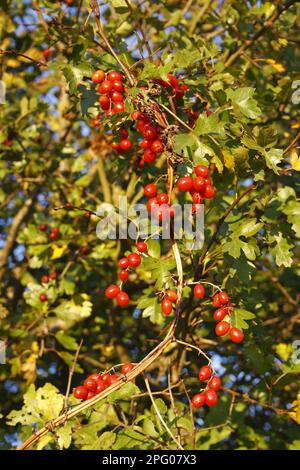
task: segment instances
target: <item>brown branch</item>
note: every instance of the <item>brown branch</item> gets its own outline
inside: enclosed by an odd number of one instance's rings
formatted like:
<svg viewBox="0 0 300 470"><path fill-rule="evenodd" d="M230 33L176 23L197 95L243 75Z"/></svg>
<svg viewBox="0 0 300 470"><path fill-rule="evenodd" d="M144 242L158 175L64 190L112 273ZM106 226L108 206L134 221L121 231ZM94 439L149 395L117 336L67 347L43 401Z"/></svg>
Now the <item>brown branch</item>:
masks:
<svg viewBox="0 0 300 470"><path fill-rule="evenodd" d="M275 22L280 16L284 12L291 6L299 0L289 0L286 4L277 8L269 20L256 32L252 38L247 40L240 46L238 50L228 57L228 58L225 62L225 67L229 67L250 47L262 36L263 36L266 31L272 27Z"/></svg>
<svg viewBox="0 0 300 470"><path fill-rule="evenodd" d="M75 353L74 359L70 370L69 373L67 388L65 398L65 410L67 410L68 406L68 399L70 391L71 385L72 377L74 373L76 364L78 359L79 353L83 342L82 338Z"/></svg>
<svg viewBox="0 0 300 470"><path fill-rule="evenodd" d="M20 56L35 63L39 66L49 67L47 66L49 65L45 62L37 60L25 54L18 52L14 50L10 50L4 51L5 50L0 50L0 54L5 55L3 54L10 55L15 55Z"/></svg>
<svg viewBox="0 0 300 470"><path fill-rule="evenodd" d="M300 138L300 130L295 137L288 146L284 149L283 154L286 154L293 148Z"/></svg>

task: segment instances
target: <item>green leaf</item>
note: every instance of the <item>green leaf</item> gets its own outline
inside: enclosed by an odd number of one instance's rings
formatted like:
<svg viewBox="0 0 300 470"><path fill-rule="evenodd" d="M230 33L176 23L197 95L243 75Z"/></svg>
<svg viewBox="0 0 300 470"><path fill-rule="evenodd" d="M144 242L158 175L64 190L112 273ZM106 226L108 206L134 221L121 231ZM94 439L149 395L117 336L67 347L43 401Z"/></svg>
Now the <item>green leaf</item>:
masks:
<svg viewBox="0 0 300 470"><path fill-rule="evenodd" d="M62 301L54 310L55 313L58 318L62 318L64 320L75 321L79 321L90 316L92 311L92 304L87 298L89 297L85 294L80 294L82 295L72 298L74 299Z"/></svg>
<svg viewBox="0 0 300 470"><path fill-rule="evenodd" d="M234 308L230 315L231 319L231 325L242 330L244 329L248 329L249 327L246 321L244 320L250 320L254 319L256 315L246 310L237 308Z"/></svg>
<svg viewBox="0 0 300 470"><path fill-rule="evenodd" d="M270 235L268 239L269 243L274 244L270 249L270 253L274 256L277 266L281 266L290 267L293 262L293 254L291 251L292 245L281 233L277 235Z"/></svg>
<svg viewBox="0 0 300 470"><path fill-rule="evenodd" d="M160 258L161 254L161 248L160 241L158 240L149 239L147 243L148 250L147 251L150 257L151 256L153 258Z"/></svg>
<svg viewBox="0 0 300 470"><path fill-rule="evenodd" d="M61 449L65 449L69 448L72 440L72 424L69 422L60 427L56 430L56 435L58 439L58 444L60 448Z"/></svg>
<svg viewBox="0 0 300 470"><path fill-rule="evenodd" d="M130 400L132 396L139 393L140 391L138 387L132 382L128 382L123 385L120 389L110 394L107 399L109 403L113 403L117 402L121 400Z"/></svg>
<svg viewBox="0 0 300 470"><path fill-rule="evenodd" d="M234 110L238 115L241 113L247 117L251 119L255 119L260 116L261 112L257 104L257 101L253 98L254 92L255 94L255 89L250 87L243 87L234 90L232 89L227 89L226 92L227 98L232 102Z"/></svg>
<svg viewBox="0 0 300 470"><path fill-rule="evenodd" d="M77 349L77 343L75 339L71 336L67 335L62 329L55 334L56 339L60 342L59 343L63 345L66 349L75 350Z"/></svg>
<svg viewBox="0 0 300 470"><path fill-rule="evenodd" d="M282 160L283 156L283 150L274 148L267 151L264 154L265 158L267 167L273 170L275 174L279 174L280 170L280 166L279 168L278 165Z"/></svg>

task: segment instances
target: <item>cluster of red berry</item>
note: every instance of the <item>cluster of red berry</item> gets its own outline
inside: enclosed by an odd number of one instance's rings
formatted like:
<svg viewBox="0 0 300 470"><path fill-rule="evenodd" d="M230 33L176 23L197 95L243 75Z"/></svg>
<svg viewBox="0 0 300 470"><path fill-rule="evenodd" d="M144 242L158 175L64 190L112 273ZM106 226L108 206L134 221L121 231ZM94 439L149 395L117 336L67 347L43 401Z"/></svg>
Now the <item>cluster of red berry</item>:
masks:
<svg viewBox="0 0 300 470"><path fill-rule="evenodd" d="M112 71L107 74L102 70L98 70L93 73L92 78L93 83L97 86L97 91L100 95L98 101L100 105L101 109L105 111L105 116L109 116L113 114L125 111L124 99L125 99L123 95L124 87L123 81L124 77L120 72L116 71Z"/></svg>
<svg viewBox="0 0 300 470"><path fill-rule="evenodd" d="M136 121L136 126L137 130L142 134L143 138L140 142L140 146L144 151L143 155L138 166L142 167L146 161L146 163L152 163L156 160L156 156L162 152L164 148L164 145L159 135L162 129L153 122L146 114L137 110L132 112L131 116L134 121Z"/></svg>
<svg viewBox="0 0 300 470"><path fill-rule="evenodd" d="M163 301L162 299L161 305L161 309L163 314L167 316L168 316L172 313L173 307L173 303L174 305L177 301L177 295L176 291L172 290L166 290L164 294Z"/></svg>
<svg viewBox="0 0 300 470"><path fill-rule="evenodd" d="M189 192L192 197L193 203L192 208L192 212L195 213L199 211L204 198L211 199L214 197L216 191L212 184L212 180L209 176L209 171L207 166L201 165L197 165L194 169L196 177L186 176L179 178L177 182L177 186L180 191L184 191Z"/></svg>
<svg viewBox="0 0 300 470"><path fill-rule="evenodd" d="M162 193L157 193L157 186L151 182L144 187L144 195L149 198L147 203L147 207L148 211L154 215L159 221L163 220L165 216L174 217L175 212L173 208L169 205L169 197L166 193L160 192Z"/></svg>
<svg viewBox="0 0 300 470"><path fill-rule="evenodd" d="M60 230L57 228L55 227L51 229L50 228L49 239L52 241L56 240L60 235ZM47 231L48 230L48 226L46 224L42 223L43 224L39 224L38 229L43 232Z"/></svg>
<svg viewBox="0 0 300 470"><path fill-rule="evenodd" d="M166 91L171 92L170 94L172 97L179 98L183 98L185 92L189 90L189 88L186 84L182 83L180 83L178 79L173 74L169 74L167 75L167 79L166 81L161 79L155 79L154 82L160 85L166 89Z"/></svg>
<svg viewBox="0 0 300 470"><path fill-rule="evenodd" d="M41 278L41 282L44 284L46 284L50 282L51 281L55 281L58 277L58 273L54 271L54 272L49 273L49 275L43 275Z"/></svg>
<svg viewBox="0 0 300 470"><path fill-rule="evenodd" d="M243 332L239 329L235 327L231 327L231 323L228 321L224 321L224 317L229 316L230 319L230 313L233 309L233 305L228 301L230 300L226 292L222 291L215 295L213 299L213 303L214 307L219 307L214 313L214 319L218 322L215 329L216 336L224 336L228 334L231 340L235 343L240 343L244 340L244 336Z"/></svg>
<svg viewBox="0 0 300 470"><path fill-rule="evenodd" d="M220 379L217 375L213 375L212 376L213 372L210 366L206 365L201 368L198 375L200 382L206 382L206 388L201 390L201 392L194 395L191 400L192 404L195 408L199 408L205 405L212 407L217 405L218 401L218 397L216 392L220 389L222 384Z"/></svg>
<svg viewBox="0 0 300 470"><path fill-rule="evenodd" d="M147 253L147 244L141 241L136 244L136 247L139 253L132 252L126 257L121 258L118 263L118 264L121 269L118 276L121 281L121 284L127 280L129 276L128 271L128 267L133 269L139 266L142 260L140 253ZM106 288L105 292L105 296L110 299L115 298L119 306L126 307L129 303L130 299L127 293L121 290L121 288L117 285L112 284Z"/></svg>
<svg viewBox="0 0 300 470"><path fill-rule="evenodd" d="M109 387L122 376L116 373L112 374L109 372L105 372L101 374L95 373L92 374L84 380L83 385L77 386L73 391L74 397L83 400L87 400L102 392ZM122 366L121 371L122 375L128 374L135 366L131 363L127 363Z"/></svg>

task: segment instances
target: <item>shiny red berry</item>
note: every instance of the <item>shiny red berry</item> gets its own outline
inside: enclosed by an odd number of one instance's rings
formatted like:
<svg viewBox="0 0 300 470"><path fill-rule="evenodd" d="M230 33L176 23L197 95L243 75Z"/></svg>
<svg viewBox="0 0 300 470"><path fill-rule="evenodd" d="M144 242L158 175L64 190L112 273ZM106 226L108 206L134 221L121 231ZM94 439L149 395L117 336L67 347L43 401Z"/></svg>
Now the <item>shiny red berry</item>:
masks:
<svg viewBox="0 0 300 470"><path fill-rule="evenodd" d="M217 376L213 376L210 380L208 384L209 389L211 390L218 391L221 387L222 383L220 378Z"/></svg>
<svg viewBox="0 0 300 470"><path fill-rule="evenodd" d="M220 307L221 305L220 301L219 294L215 294L213 298L213 305L216 307Z"/></svg>
<svg viewBox="0 0 300 470"><path fill-rule="evenodd" d="M97 386L95 392L96 390L96 394L98 394L102 392L106 389L106 385L102 379L100 377L97 381Z"/></svg>
<svg viewBox="0 0 300 470"><path fill-rule="evenodd" d="M205 404L210 407L216 406L218 402L218 397L215 391L210 389L205 392Z"/></svg>
<svg viewBox="0 0 300 470"><path fill-rule="evenodd" d="M154 162L156 158L156 154L149 149L146 149L143 156L144 161L148 163L152 163Z"/></svg>
<svg viewBox="0 0 300 470"><path fill-rule="evenodd" d="M42 230L42 232L47 230L47 225L45 224L39 224L38 228L41 232Z"/></svg>
<svg viewBox="0 0 300 470"><path fill-rule="evenodd" d="M110 100L108 96L106 95L101 95L98 99L98 101L100 105L101 109L106 110L108 110L110 107Z"/></svg>
<svg viewBox="0 0 300 470"><path fill-rule="evenodd" d="M118 263L119 267L123 269L126 269L128 266L128 258L126 257L124 257L120 259Z"/></svg>
<svg viewBox="0 0 300 470"><path fill-rule="evenodd" d="M142 114L140 111L136 110L132 112L131 115L131 116L133 120L137 120L141 118Z"/></svg>
<svg viewBox="0 0 300 470"><path fill-rule="evenodd" d="M165 316L166 314L166 316L170 315L173 309L173 305L171 301L169 300L170 299L164 298L161 304L161 309Z"/></svg>
<svg viewBox="0 0 300 470"><path fill-rule="evenodd" d="M220 308L214 312L214 317L215 321L219 322L223 320L228 313L227 310L228 309Z"/></svg>
<svg viewBox="0 0 300 470"><path fill-rule="evenodd" d="M197 393L192 397L191 402L194 408L198 408L202 407L205 403L206 401L206 397L204 393Z"/></svg>
<svg viewBox="0 0 300 470"><path fill-rule="evenodd" d="M193 179L193 187L194 191L198 192L202 192L201 193L205 190L206 186L206 185L205 181L203 177L197 177Z"/></svg>
<svg viewBox="0 0 300 470"><path fill-rule="evenodd" d="M113 71L109 73L108 74L107 79L111 81L116 81L114 80L121 81L125 78L124 77L123 74L117 71Z"/></svg>
<svg viewBox="0 0 300 470"><path fill-rule="evenodd" d="M88 394L88 390L83 386L79 386L75 388L73 392L74 397L78 399L84 400L86 399Z"/></svg>
<svg viewBox="0 0 300 470"><path fill-rule="evenodd" d="M97 84L103 82L105 79L105 72L101 70L100 70L93 72L92 79L93 83Z"/></svg>
<svg viewBox="0 0 300 470"><path fill-rule="evenodd" d="M229 323L225 321L221 321L216 325L215 332L217 336L225 336L228 332L230 328L230 324Z"/></svg>
<svg viewBox="0 0 300 470"><path fill-rule="evenodd" d="M182 191L191 191L193 187L193 181L192 177L188 176L180 177L177 183L178 189Z"/></svg>
<svg viewBox="0 0 300 470"><path fill-rule="evenodd" d="M116 298L117 302L120 307L126 307L129 303L130 300L128 294L126 292L122 291L121 291L117 294Z"/></svg>
<svg viewBox="0 0 300 470"><path fill-rule="evenodd" d="M121 270L118 275L119 279L123 282L124 282L128 279L129 275L127 271L125 270Z"/></svg>
<svg viewBox="0 0 300 470"><path fill-rule="evenodd" d="M137 249L140 253L144 253L147 252L147 244L144 242L138 242L136 245Z"/></svg>
<svg viewBox="0 0 300 470"><path fill-rule="evenodd" d="M117 296L120 291L120 288L116 285L111 285L107 287L105 291L105 296L108 298L113 298Z"/></svg>
<svg viewBox="0 0 300 470"><path fill-rule="evenodd" d="M159 205L164 204L168 204L169 202L169 196L167 194L163 193L160 193L156 195L157 202Z"/></svg>
<svg viewBox="0 0 300 470"><path fill-rule="evenodd" d="M39 300L42 302L43 302L47 301L47 295L46 294L42 294L39 296Z"/></svg>
<svg viewBox="0 0 300 470"><path fill-rule="evenodd" d="M156 206L158 206L157 198L155 197L153 197L149 199L146 205L149 212L152 212Z"/></svg>
<svg viewBox="0 0 300 470"><path fill-rule="evenodd" d="M112 111L113 114L123 112L125 111L125 107L124 102L115 102Z"/></svg>
<svg viewBox="0 0 300 470"><path fill-rule="evenodd" d="M102 94L105 94L111 92L113 90L113 86L112 82L108 80L104 80L98 88L97 91Z"/></svg>
<svg viewBox="0 0 300 470"><path fill-rule="evenodd" d="M129 373L134 367L135 366L131 363L126 363L125 365L124 363L121 369L122 374L125 375Z"/></svg>
<svg viewBox="0 0 300 470"><path fill-rule="evenodd" d="M207 365L202 367L201 368L198 375L200 381L206 381L211 377L212 371L211 367Z"/></svg>
<svg viewBox="0 0 300 470"><path fill-rule="evenodd" d="M148 184L144 187L144 195L149 198L152 198L156 196L157 192L157 186L154 184L150 184L152 183Z"/></svg>
<svg viewBox="0 0 300 470"><path fill-rule="evenodd" d="M121 140L119 145L121 149L125 151L130 149L132 145L131 141L128 139L124 139L122 140Z"/></svg>
<svg viewBox="0 0 300 470"><path fill-rule="evenodd" d="M203 196L206 198L210 199L214 197L216 191L214 187L210 185L207 185L205 188L204 193L203 191Z"/></svg>
<svg viewBox="0 0 300 470"><path fill-rule="evenodd" d="M119 379L119 375L117 374L114 374L110 375L106 383L109 387L111 385Z"/></svg>
<svg viewBox="0 0 300 470"><path fill-rule="evenodd" d="M230 329L229 335L231 340L235 343L241 343L244 339L244 333L239 329L235 327L234 327Z"/></svg>
<svg viewBox="0 0 300 470"><path fill-rule="evenodd" d="M123 97L122 93L115 91L113 91L111 95L111 98L113 102L123 102L124 100L124 95Z"/></svg>
<svg viewBox="0 0 300 470"><path fill-rule="evenodd" d="M154 140L151 145L151 150L155 153L161 153L163 151L164 147L162 141L157 139L158 140Z"/></svg>
<svg viewBox="0 0 300 470"><path fill-rule="evenodd" d="M166 297L173 303L175 303L177 300L177 292L173 290L166 290L165 293Z"/></svg>
<svg viewBox="0 0 300 470"><path fill-rule="evenodd" d="M205 295L205 290L202 284L196 284L194 287L194 296L200 299L203 299Z"/></svg>
<svg viewBox="0 0 300 470"><path fill-rule="evenodd" d="M136 268L141 262L141 258L139 254L137 253L131 253L128 257L128 265L133 268Z"/></svg>
<svg viewBox="0 0 300 470"><path fill-rule="evenodd" d="M209 169L206 166L202 165L197 165L194 169L196 175L200 177L206 178L207 177L209 173Z"/></svg>
<svg viewBox="0 0 300 470"><path fill-rule="evenodd" d="M97 381L90 377L88 377L84 382L83 384L86 389L90 391L95 391L97 387Z"/></svg>
<svg viewBox="0 0 300 470"><path fill-rule="evenodd" d="M115 80L115 81L109 83L112 83L112 86L113 90L120 92L122 92L124 89L123 83L119 80Z"/></svg>
<svg viewBox="0 0 300 470"><path fill-rule="evenodd" d="M221 292L220 291L218 295L219 297L219 301L221 305L226 305L229 301L229 297L226 292L222 291Z"/></svg>
<svg viewBox="0 0 300 470"><path fill-rule="evenodd" d="M48 283L50 279L48 275L43 275L41 279L41 282L44 283Z"/></svg>

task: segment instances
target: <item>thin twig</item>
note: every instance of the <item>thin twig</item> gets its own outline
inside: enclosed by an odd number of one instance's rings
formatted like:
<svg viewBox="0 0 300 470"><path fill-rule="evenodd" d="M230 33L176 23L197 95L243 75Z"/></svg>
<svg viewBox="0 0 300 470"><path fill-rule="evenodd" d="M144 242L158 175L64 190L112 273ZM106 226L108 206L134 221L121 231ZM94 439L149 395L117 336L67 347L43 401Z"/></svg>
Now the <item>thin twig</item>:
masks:
<svg viewBox="0 0 300 470"><path fill-rule="evenodd" d="M72 378L74 373L76 364L78 359L78 356L83 342L82 338L81 340L76 351L72 365L71 370L70 368L69 374L67 388L65 396L64 410L66 411L68 408L68 399L70 391Z"/></svg>

